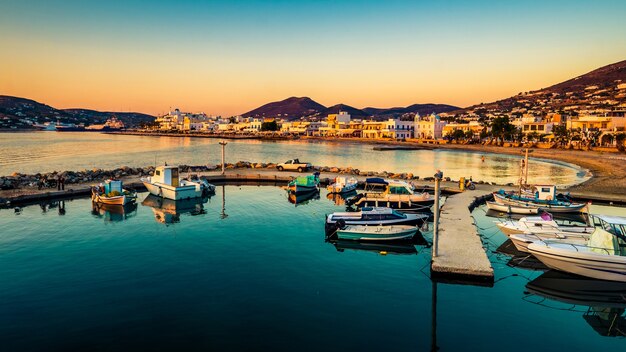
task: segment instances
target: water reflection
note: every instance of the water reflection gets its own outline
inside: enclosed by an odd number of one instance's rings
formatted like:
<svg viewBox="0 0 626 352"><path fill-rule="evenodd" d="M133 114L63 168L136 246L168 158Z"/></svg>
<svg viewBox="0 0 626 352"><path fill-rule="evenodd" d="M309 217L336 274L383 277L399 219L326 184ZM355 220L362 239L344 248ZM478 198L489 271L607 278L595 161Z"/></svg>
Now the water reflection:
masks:
<svg viewBox="0 0 626 352"><path fill-rule="evenodd" d="M152 208L156 222L167 224L180 223L180 216L184 214L189 214L193 216L205 214L204 204L208 202L209 197L201 198L195 198L176 201L155 196L150 194L142 201L142 205Z"/></svg>
<svg viewBox="0 0 626 352"><path fill-rule="evenodd" d="M569 305L564 308L559 308L583 313L582 317L597 333L603 336L626 336L626 318L624 314L626 310L626 283L620 282L597 280L568 274L553 270L545 273L530 282L526 286L528 293L524 300L541 305L549 305L543 299L560 302ZM584 306L583 310L578 310L575 306Z"/></svg>
<svg viewBox="0 0 626 352"><path fill-rule="evenodd" d="M357 192L358 191L354 190L346 193L328 193L326 196L327 199L332 201L335 205L339 206L343 206L346 205L346 200L347 200L357 195Z"/></svg>
<svg viewBox="0 0 626 352"><path fill-rule="evenodd" d="M124 205L100 204L96 203L92 203L92 215L97 218L102 218L106 222L120 222L136 216L138 206L136 202L132 202Z"/></svg>
<svg viewBox="0 0 626 352"><path fill-rule="evenodd" d="M311 201L320 199L320 194L319 190L315 190L307 193L301 193L297 194L290 192L288 194L288 201L296 206L299 206L307 204Z"/></svg>

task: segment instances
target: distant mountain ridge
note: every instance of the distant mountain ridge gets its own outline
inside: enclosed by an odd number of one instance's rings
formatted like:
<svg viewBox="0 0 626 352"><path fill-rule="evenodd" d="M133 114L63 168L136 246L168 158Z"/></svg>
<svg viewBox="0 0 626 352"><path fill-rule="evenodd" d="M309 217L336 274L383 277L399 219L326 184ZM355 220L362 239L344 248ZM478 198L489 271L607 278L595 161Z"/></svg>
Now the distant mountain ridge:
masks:
<svg viewBox="0 0 626 352"><path fill-rule="evenodd" d="M52 122L73 123L78 124L82 123L88 125L102 123L114 115L128 126L134 126L142 122L149 122L153 121L155 117L147 114L132 112L104 112L93 110L76 108L68 109L57 109L48 105L29 99L19 97L0 95L0 128L9 128L13 126L17 128L25 128L30 127L29 123L22 121L27 119L36 123Z"/></svg>
<svg viewBox="0 0 626 352"><path fill-rule="evenodd" d="M367 118L372 117L382 119L380 118L398 117L408 113L419 113L423 115L434 113L439 113L452 111L461 109L460 107L443 104L415 104L405 107L383 108L375 108L371 107L360 109L344 104L338 104L328 107L326 107L308 97L291 97L284 100L272 102L259 107L243 114L244 117L280 117L288 119L294 119L302 117L307 117L318 116L322 117L342 111L348 112L352 117L359 118Z"/></svg>

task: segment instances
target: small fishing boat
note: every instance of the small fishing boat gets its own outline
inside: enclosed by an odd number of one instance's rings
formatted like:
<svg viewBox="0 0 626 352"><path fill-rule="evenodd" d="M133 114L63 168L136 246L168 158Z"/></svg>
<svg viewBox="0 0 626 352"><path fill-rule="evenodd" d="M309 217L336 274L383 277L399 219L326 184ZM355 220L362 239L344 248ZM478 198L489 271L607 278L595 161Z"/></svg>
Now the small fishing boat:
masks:
<svg viewBox="0 0 626 352"><path fill-rule="evenodd" d="M378 225L374 226L360 225L347 225L342 228L337 230L337 238L345 240L368 241L384 241L408 239L413 238L416 234L419 228L409 225L396 225L386 226Z"/></svg>
<svg viewBox="0 0 626 352"><path fill-rule="evenodd" d="M417 192L412 185L407 182L400 180L387 180L380 178L367 178L365 182L365 193L358 195L351 200L349 204L359 207L388 207L408 211L431 211L430 207L434 204L434 196L426 192Z"/></svg>
<svg viewBox="0 0 626 352"><path fill-rule="evenodd" d="M550 214L544 213L542 216L524 217L517 221L511 220L498 221L496 224L503 233L508 236L515 234L521 234L528 233L541 235L542 234L555 234L560 233L566 235L570 234L574 235L579 234L587 234L588 237L596 228L592 226L574 225L560 225L554 220Z"/></svg>
<svg viewBox="0 0 626 352"><path fill-rule="evenodd" d="M529 252L536 257L548 267L574 274L604 280L626 282L626 218L622 217L601 215L589 215L596 228L586 244L573 244L554 241L537 241L528 245Z"/></svg>
<svg viewBox="0 0 626 352"><path fill-rule="evenodd" d="M486 204L488 209L509 214L538 214L540 210L539 206L535 206L526 204L502 204L495 202L487 201Z"/></svg>
<svg viewBox="0 0 626 352"><path fill-rule="evenodd" d="M92 186L91 191L92 193L91 198L93 202L101 204L118 205L124 205L135 201L137 197L137 192L124 189L122 181L109 179L97 186Z"/></svg>
<svg viewBox="0 0 626 352"><path fill-rule="evenodd" d="M141 178L141 180L151 194L160 197L174 200L178 200L196 198L205 196L211 191L202 183L183 179L179 180L179 171L178 167L165 165L156 168L153 176L145 178Z"/></svg>
<svg viewBox="0 0 626 352"><path fill-rule="evenodd" d="M511 234L509 238L519 252L530 253L528 247L531 243L539 241L549 241L553 243L559 242L573 244L583 245L587 243L590 237L590 234L574 234L552 233L536 234L526 233L519 234Z"/></svg>
<svg viewBox="0 0 626 352"><path fill-rule="evenodd" d="M520 207L524 206L531 207L539 207L547 211L554 212L582 212L586 210L587 204L585 203L575 203L568 201L557 199L556 186L550 185L536 185L538 186L533 186L530 192L526 194L521 192L517 193L513 192L505 192L503 189L493 193L494 201L499 204L506 205L512 205ZM530 196L531 193L535 196Z"/></svg>
<svg viewBox="0 0 626 352"><path fill-rule="evenodd" d="M346 225L416 225L420 226L429 219L429 215L421 213L404 213L390 208L380 207L365 207L356 212L337 212L327 215L325 226L327 233L331 233Z"/></svg>
<svg viewBox="0 0 626 352"><path fill-rule="evenodd" d="M287 188L290 193L298 194L303 193L308 193L319 190L319 171L311 175L297 177L290 182L289 183Z"/></svg>
<svg viewBox="0 0 626 352"><path fill-rule="evenodd" d="M344 177L336 177L333 183L327 186L328 193L348 193L356 190L358 185L358 181L353 177L348 178Z"/></svg>

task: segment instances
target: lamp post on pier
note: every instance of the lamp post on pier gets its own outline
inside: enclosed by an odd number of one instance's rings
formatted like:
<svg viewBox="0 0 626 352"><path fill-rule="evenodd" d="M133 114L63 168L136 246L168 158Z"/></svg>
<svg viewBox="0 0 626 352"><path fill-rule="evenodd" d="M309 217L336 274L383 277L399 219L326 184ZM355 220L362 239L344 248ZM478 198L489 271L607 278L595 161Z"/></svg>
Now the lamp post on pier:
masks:
<svg viewBox="0 0 626 352"><path fill-rule="evenodd" d="M228 143L224 141L219 142L219 143L221 146L221 167L221 175L224 175L225 173L225 145Z"/></svg>

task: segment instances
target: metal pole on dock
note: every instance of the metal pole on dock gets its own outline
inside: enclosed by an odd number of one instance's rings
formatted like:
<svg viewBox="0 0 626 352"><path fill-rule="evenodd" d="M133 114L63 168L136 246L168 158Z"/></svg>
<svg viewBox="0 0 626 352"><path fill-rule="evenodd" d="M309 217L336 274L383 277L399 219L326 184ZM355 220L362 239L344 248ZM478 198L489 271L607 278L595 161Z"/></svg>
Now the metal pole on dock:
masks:
<svg viewBox="0 0 626 352"><path fill-rule="evenodd" d="M433 236L433 245L432 254L433 258L438 256L438 231L439 219L440 207L439 203L440 197L440 182L443 177L443 173L438 169L435 175L435 183L434 206L434 213Z"/></svg>
<svg viewBox="0 0 626 352"><path fill-rule="evenodd" d="M225 145L228 143L226 142L222 141L218 143L222 146L221 153L221 162L222 166L221 175L224 175L225 173Z"/></svg>

